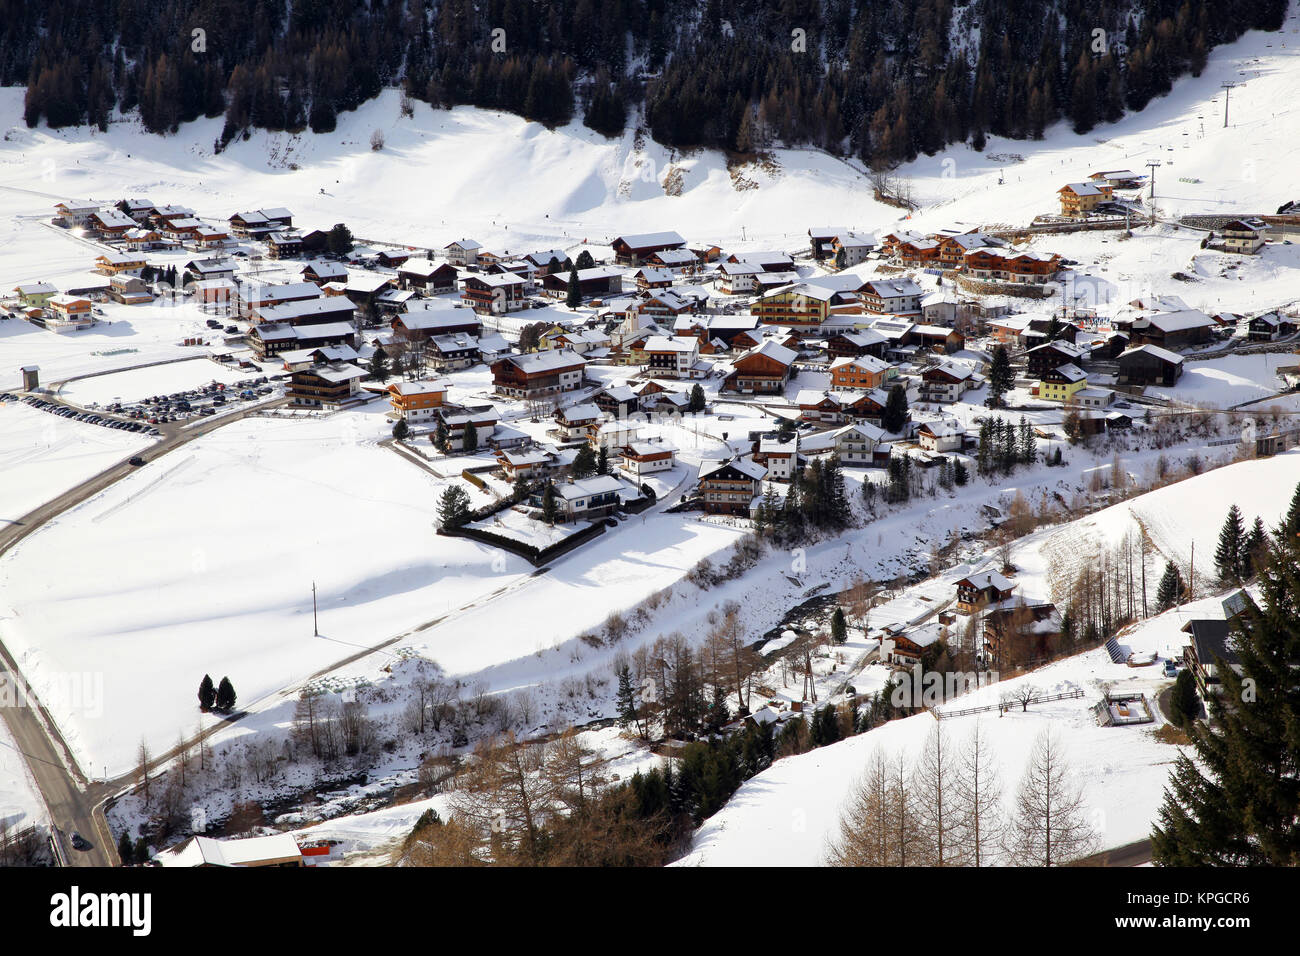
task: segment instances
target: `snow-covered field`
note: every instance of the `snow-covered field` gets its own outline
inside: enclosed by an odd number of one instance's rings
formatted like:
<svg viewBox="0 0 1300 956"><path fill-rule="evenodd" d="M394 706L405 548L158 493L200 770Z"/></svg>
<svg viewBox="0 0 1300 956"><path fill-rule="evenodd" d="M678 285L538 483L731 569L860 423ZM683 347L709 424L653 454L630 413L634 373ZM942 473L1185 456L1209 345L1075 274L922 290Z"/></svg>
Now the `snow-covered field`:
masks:
<svg viewBox="0 0 1300 956"><path fill-rule="evenodd" d="M70 383L59 390L59 397L69 402L85 407L97 404L103 406L116 401L130 403L153 395L168 394L188 390L214 382L230 385L246 382L258 377L255 373L242 371L235 367L202 358L84 378Z"/></svg>
<svg viewBox="0 0 1300 956"><path fill-rule="evenodd" d="M527 564L508 556L494 565L491 550L466 540L434 537L433 518L438 487L430 475L375 443L383 415L360 413L317 422L252 419L228 426L140 470L41 529L0 561L0 580L7 647L20 656L37 692L51 675L76 670L106 674L103 719L59 715L77 755L124 771L142 735L159 745L195 728L195 689L204 672L231 676L244 704L526 574ZM312 582L319 596L320 638L312 632Z"/></svg>
<svg viewBox="0 0 1300 956"><path fill-rule="evenodd" d="M16 401L0 402L0 522L11 522L148 445L149 440L137 434L69 420Z"/></svg>
<svg viewBox="0 0 1300 956"><path fill-rule="evenodd" d="M1284 385L1277 379L1276 368L1297 365L1297 355L1288 353L1260 353L1262 354L1230 355L1207 361L1188 361L1176 387L1150 387L1146 394L1210 408L1227 408L1247 403L1273 395Z"/></svg>

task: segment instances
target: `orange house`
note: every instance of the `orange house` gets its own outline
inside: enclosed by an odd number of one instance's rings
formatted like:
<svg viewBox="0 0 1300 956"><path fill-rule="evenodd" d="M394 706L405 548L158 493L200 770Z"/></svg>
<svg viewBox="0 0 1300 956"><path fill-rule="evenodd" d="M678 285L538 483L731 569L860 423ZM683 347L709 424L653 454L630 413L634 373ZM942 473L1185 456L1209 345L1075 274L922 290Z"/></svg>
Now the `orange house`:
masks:
<svg viewBox="0 0 1300 956"><path fill-rule="evenodd" d="M879 387L883 384L891 367L889 364L873 356L866 355L857 357L843 358L831 364L831 385L834 390L867 390Z"/></svg>
<svg viewBox="0 0 1300 956"><path fill-rule="evenodd" d="M431 419L444 404L448 385L442 382L397 382L387 387L395 417L411 423L417 423Z"/></svg>

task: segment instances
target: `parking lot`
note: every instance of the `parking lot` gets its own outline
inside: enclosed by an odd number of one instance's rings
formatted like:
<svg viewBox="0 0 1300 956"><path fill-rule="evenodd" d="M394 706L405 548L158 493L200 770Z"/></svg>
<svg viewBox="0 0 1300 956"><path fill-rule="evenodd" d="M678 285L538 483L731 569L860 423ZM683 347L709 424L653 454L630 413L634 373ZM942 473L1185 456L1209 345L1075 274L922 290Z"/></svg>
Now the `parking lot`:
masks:
<svg viewBox="0 0 1300 956"><path fill-rule="evenodd" d="M118 430L123 430L157 437L161 433L149 421L123 421L117 418L107 417L94 412L79 412L75 409L59 403L30 396L20 399L27 405L68 419ZM0 402L9 401L18 401L20 397L8 393L0 394Z"/></svg>
<svg viewBox="0 0 1300 956"><path fill-rule="evenodd" d="M257 401L273 394L277 387L270 377L263 375L234 385L218 382L212 382L191 389L168 394L153 395L131 403L114 402L104 407L105 411L151 426L176 422L181 423L203 417L209 417L245 402Z"/></svg>

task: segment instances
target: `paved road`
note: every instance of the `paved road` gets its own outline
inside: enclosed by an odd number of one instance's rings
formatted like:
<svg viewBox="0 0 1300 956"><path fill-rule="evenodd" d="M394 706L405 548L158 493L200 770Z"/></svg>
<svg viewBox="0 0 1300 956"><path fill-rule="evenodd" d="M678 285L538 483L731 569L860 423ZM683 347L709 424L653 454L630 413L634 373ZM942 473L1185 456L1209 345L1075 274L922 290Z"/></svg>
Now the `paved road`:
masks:
<svg viewBox="0 0 1300 956"><path fill-rule="evenodd" d="M52 823L63 835L64 854L69 865L86 866L109 866L117 864L115 847L100 806L115 790L114 783L91 784L76 763L56 725L39 701L30 695L24 698L30 706L0 707L0 715L25 758L50 815ZM62 513L91 498L136 469L123 460L0 529L0 556L6 553L27 536ZM205 420L183 429L178 424L160 427L164 435L141 456L149 463L222 426L245 417L256 409L282 404L283 398L239 411ZM15 661L0 640L0 676L12 682L20 672ZM95 844L88 852L72 850L69 838L76 831ZM221 725L214 722L213 732Z"/></svg>

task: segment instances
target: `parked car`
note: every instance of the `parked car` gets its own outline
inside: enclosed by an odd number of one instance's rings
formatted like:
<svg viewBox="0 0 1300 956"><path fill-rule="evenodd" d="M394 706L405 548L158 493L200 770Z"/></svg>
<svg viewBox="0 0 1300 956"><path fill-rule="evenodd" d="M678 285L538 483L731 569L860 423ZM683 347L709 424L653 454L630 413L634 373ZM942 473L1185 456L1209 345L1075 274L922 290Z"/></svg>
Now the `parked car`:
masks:
<svg viewBox="0 0 1300 956"><path fill-rule="evenodd" d="M1164 675L1168 678L1176 678L1178 671L1176 662L1172 660L1166 660L1164 666Z"/></svg>
<svg viewBox="0 0 1300 956"><path fill-rule="evenodd" d="M132 466L142 466L145 462L142 457L137 455L132 457L128 460L128 464Z"/></svg>

